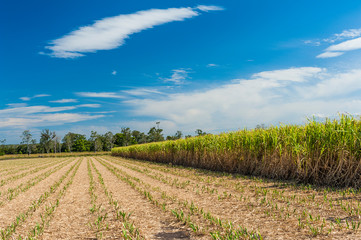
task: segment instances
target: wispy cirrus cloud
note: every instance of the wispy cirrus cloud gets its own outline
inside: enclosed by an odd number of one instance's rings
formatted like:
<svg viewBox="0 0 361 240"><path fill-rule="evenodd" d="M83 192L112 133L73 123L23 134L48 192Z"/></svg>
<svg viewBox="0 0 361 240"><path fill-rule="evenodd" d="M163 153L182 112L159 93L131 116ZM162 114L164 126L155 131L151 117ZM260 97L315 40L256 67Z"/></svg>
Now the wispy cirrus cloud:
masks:
<svg viewBox="0 0 361 240"><path fill-rule="evenodd" d="M337 33L332 36L330 38L326 38L322 40L325 42L328 42L333 43L337 41L340 41L346 39L350 39L355 38L361 36L361 28L359 29L349 29L345 30L340 33Z"/></svg>
<svg viewBox="0 0 361 240"><path fill-rule="evenodd" d="M19 99L23 100L24 101L30 101L32 99L29 97L20 97Z"/></svg>
<svg viewBox="0 0 361 240"><path fill-rule="evenodd" d="M120 93L112 92L78 92L75 94L81 97L96 98L109 98L120 99L124 99L125 97L121 95L118 94Z"/></svg>
<svg viewBox="0 0 361 240"><path fill-rule="evenodd" d="M76 107L75 106L57 107L52 107L41 105L37 106L28 106L12 107L0 110L0 117L8 115L16 115L27 114L42 113L46 113L59 112L76 109Z"/></svg>
<svg viewBox="0 0 361 240"><path fill-rule="evenodd" d="M19 99L23 100L24 101L29 101L34 98L48 97L52 96L48 94L38 94L36 95L35 95L31 97L20 97Z"/></svg>
<svg viewBox="0 0 361 240"><path fill-rule="evenodd" d="M344 52L335 52L327 51L321 54L317 55L317 58L330 58L340 56L344 54Z"/></svg>
<svg viewBox="0 0 361 240"><path fill-rule="evenodd" d="M136 89L127 90L121 91L129 95L136 96L143 96L153 94L165 94L155 89L140 88L136 88Z"/></svg>
<svg viewBox="0 0 361 240"><path fill-rule="evenodd" d="M0 128L19 128L40 127L62 125L68 123L72 123L89 120L105 117L105 114L89 113L85 113L77 112L79 113L70 112L72 113L66 112L74 110L78 108L96 108L101 106L98 104L82 104L75 106L51 107L42 105L36 106L14 105L9 105L10 108L0 109Z"/></svg>
<svg viewBox="0 0 361 240"><path fill-rule="evenodd" d="M55 103L75 103L79 101L76 99L61 99L59 100L50 101L48 102Z"/></svg>
<svg viewBox="0 0 361 240"><path fill-rule="evenodd" d="M99 104L79 104L81 105L77 105L76 107L89 108L99 108L102 106Z"/></svg>
<svg viewBox="0 0 361 240"><path fill-rule="evenodd" d="M185 83L186 80L190 78L189 75L188 75L191 69L187 68L182 68L178 69L171 70L172 74L169 78L160 78L165 82L170 82L176 85L180 85Z"/></svg>
<svg viewBox="0 0 361 240"><path fill-rule="evenodd" d="M99 118L104 117L104 115L92 115L88 114L70 113L57 113L53 114L40 114L35 116L17 117L0 118L0 128L10 127L15 128L41 127L61 125L68 123L73 123L82 121L91 120Z"/></svg>
<svg viewBox="0 0 361 240"><path fill-rule="evenodd" d="M209 11L220 11L225 9L219 6L209 5L198 5L196 8L202 11L208 12Z"/></svg>
<svg viewBox="0 0 361 240"><path fill-rule="evenodd" d="M84 56L84 53L91 53L100 50L108 50L117 48L124 44L125 40L131 35L156 26L175 21L182 21L199 15L201 11L206 12L211 11L222 10L222 7L201 5L194 8L189 7L161 9L152 9L138 12L131 14L122 14L117 16L104 18L100 20L95 21L95 23L90 25L81 27L60 38L54 40L50 42L50 45L45 47L46 49L50 50L50 53L41 52L41 54L47 54L53 57L62 58L75 58Z"/></svg>
<svg viewBox="0 0 361 240"><path fill-rule="evenodd" d="M338 44L336 44L332 45L325 50L325 53L323 53L317 56L317 58L326 58L339 56L349 51L361 49L361 37L345 41Z"/></svg>
<svg viewBox="0 0 361 240"><path fill-rule="evenodd" d="M74 110L80 107L99 107L92 104L84 104L76 106L56 107L52 107L40 105L36 106L10 105L10 107L5 109L0 109L0 128L20 128L37 127L52 126L89 120L105 117L106 116L102 114L86 113L70 113L66 111Z"/></svg>
<svg viewBox="0 0 361 240"><path fill-rule="evenodd" d="M343 32L336 34L329 38L323 39L322 42L331 43L342 41L344 41L336 44L334 44L325 49L324 52L316 56L318 58L328 58L337 57L342 55L346 52L361 49L361 28L359 29L352 29L344 30ZM306 41L311 43L313 41ZM344 40L347 39L349 40Z"/></svg>
<svg viewBox="0 0 361 240"><path fill-rule="evenodd" d="M271 81L284 81L301 82L306 81L308 77L309 78L314 76L319 73L322 72L322 69L317 67L301 67L297 68L293 68L277 70L260 72L260 73L253 74L252 77L256 79L258 78L263 79L267 79Z"/></svg>

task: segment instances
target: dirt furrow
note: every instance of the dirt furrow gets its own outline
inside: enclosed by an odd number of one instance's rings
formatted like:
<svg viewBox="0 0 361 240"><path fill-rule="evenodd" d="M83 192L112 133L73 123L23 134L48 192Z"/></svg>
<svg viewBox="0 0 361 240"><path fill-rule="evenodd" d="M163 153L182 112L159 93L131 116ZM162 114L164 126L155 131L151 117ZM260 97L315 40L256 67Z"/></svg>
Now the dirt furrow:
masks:
<svg viewBox="0 0 361 240"><path fill-rule="evenodd" d="M289 209L290 213L287 217L287 221L297 221L304 213L313 215L321 218L324 223L329 226L337 219L357 220L360 219L355 211L352 216L344 210L350 208L344 206L336 200L341 198L338 192L328 192L326 196L325 193L319 190L302 190L298 189L293 185L286 187L283 181L283 185L279 182L270 180L266 182L259 179L236 178L229 176L223 176L218 172L218 176L213 173L207 174L203 173L199 170L191 169L176 168L142 161L107 157L111 161L115 161L124 166L134 169L170 185L196 192L209 192L221 198L225 197L228 202L230 197L238 199L248 195L248 202L253 205L252 209L258 211L258 215L272 215L272 211L277 213L284 214L283 209ZM359 203L356 197L353 206L356 210ZM340 199L347 200L346 195ZM271 204L265 203L271 199ZM328 203L332 202L332 208ZM333 232L337 235L339 233Z"/></svg>
<svg viewBox="0 0 361 240"><path fill-rule="evenodd" d="M23 163L18 160L8 160L5 162L10 162L10 164L0 164L0 178L1 180L4 175L7 175L13 172L19 172L25 170L26 170L32 167L36 167L39 164L45 163L50 161L52 159L34 159L33 161L29 161L23 162Z"/></svg>
<svg viewBox="0 0 361 240"><path fill-rule="evenodd" d="M58 167L58 166L63 164L67 160L62 160L64 161L55 162L51 164L44 166L45 168L35 172L31 173L26 176L22 177L22 178L11 181L7 184L1 187L0 188L0 202L3 202L5 198L6 200L7 195L11 190L20 186L22 186L27 183L27 182L37 178L45 173L49 171L52 171L50 170Z"/></svg>
<svg viewBox="0 0 361 240"><path fill-rule="evenodd" d="M87 163L85 159L83 159L72 183L62 199L60 200L59 205L50 222L48 227L39 239L95 239L95 234L91 230L89 226L90 218L89 214L90 202L90 197L88 192L89 184L89 180L87 170Z"/></svg>
<svg viewBox="0 0 361 240"><path fill-rule="evenodd" d="M63 168L59 171L51 175L40 184L33 186L25 195L21 195L12 201L2 207L0 213L0 227L4 227L10 225L14 219L18 214L27 210L31 204L39 198L44 192L48 191L50 187L64 175L71 167L75 163L75 159L72 163Z"/></svg>
<svg viewBox="0 0 361 240"><path fill-rule="evenodd" d="M191 231L181 224L172 216L164 212L149 202L140 194L128 185L117 178L103 166L96 161L94 161L96 168L100 171L109 190L113 193L113 197L117 200L124 211L131 213L130 219L132 220L139 229L141 233L147 239L195 239L191 233Z"/></svg>
<svg viewBox="0 0 361 240"><path fill-rule="evenodd" d="M92 199L92 207L90 208L91 218L91 223L92 230L96 232L96 238L113 239L122 239L128 235L135 238L139 237L139 232L138 234L137 229L134 225L129 225L126 213L122 212L118 203L114 198L112 194L105 183L101 174L94 164L91 158L88 158L88 173L90 181L89 193ZM127 229L126 225L132 227L131 232ZM123 215L119 214L122 213Z"/></svg>
<svg viewBox="0 0 361 240"><path fill-rule="evenodd" d="M9 185L17 184L28 180L32 178L34 174L38 174L37 173L46 171L47 168L50 168L62 161L64 161L63 159L61 160L59 162L59 160L52 162L40 165L22 172L11 175L4 178L6 179L1 180L0 183L0 192L3 191L8 188Z"/></svg>
<svg viewBox="0 0 361 240"><path fill-rule="evenodd" d="M37 168L48 164L52 161L48 160L50 161L42 162L35 162L30 164L30 163L22 167L16 167L9 169L6 171L0 173L0 182L2 182L6 180L8 178L12 177L16 175L22 174Z"/></svg>
<svg viewBox="0 0 361 240"><path fill-rule="evenodd" d="M218 218L230 221L235 225L240 225L248 229L259 230L263 236L266 236L272 239L276 239L280 238L285 239L294 239L295 235L299 239L306 239L309 237L303 231L294 232L298 227L297 220L292 220L288 219L287 221L270 216L269 217L262 215L254 208L243 202L236 199L228 199L221 202L217 195L215 196L211 194L203 193L195 193L190 190L177 188L168 185L162 182L149 177L144 174L125 167L118 164L113 163L108 160L107 162L112 165L119 168L126 173L141 180L143 182L148 184L154 188L158 188L167 193L168 195L176 197L181 202L192 202L206 211L208 211Z"/></svg>

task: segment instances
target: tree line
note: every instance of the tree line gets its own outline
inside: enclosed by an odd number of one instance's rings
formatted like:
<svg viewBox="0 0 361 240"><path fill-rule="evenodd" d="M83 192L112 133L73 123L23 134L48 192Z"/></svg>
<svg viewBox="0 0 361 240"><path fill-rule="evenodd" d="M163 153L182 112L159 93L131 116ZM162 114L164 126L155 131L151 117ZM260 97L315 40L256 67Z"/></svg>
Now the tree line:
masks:
<svg viewBox="0 0 361 240"><path fill-rule="evenodd" d="M96 152L103 151L109 151L114 147L124 146L169 140L175 140L183 138L183 134L181 131L177 131L174 135L164 137L163 130L158 127L151 127L147 134L136 130L132 130L127 127L123 127L119 133L106 132L105 134L99 134L95 131L91 131L90 137L88 138L83 134L69 132L62 138L54 131L50 131L48 128L41 131L39 142L36 141L30 131L31 130L24 130L20 137L21 139L21 144L6 144L6 139L0 140L0 155L9 154L26 154L72 152L83 152L92 151ZM198 128L195 132L196 136L208 134L199 129ZM185 138L192 137L191 135L186 135Z"/></svg>

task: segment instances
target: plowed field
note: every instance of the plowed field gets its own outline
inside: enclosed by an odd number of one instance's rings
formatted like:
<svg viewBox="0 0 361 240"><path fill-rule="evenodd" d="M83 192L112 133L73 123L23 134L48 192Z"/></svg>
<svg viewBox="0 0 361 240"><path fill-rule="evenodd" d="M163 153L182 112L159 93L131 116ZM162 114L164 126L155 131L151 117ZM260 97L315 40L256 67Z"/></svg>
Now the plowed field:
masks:
<svg viewBox="0 0 361 240"><path fill-rule="evenodd" d="M354 189L343 189L317 188L313 186L235 175L120 158L108 156L49 158L0 161L0 239L311 239L361 239L360 231L361 193Z"/></svg>

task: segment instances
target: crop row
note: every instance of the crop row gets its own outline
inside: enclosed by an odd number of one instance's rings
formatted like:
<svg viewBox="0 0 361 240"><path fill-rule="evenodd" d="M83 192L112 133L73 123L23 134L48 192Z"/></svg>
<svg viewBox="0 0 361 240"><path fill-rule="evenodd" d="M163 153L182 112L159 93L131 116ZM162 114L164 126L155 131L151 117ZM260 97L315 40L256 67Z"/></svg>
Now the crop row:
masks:
<svg viewBox="0 0 361 240"><path fill-rule="evenodd" d="M152 164L145 162L113 158L106 158L109 161L147 176L169 186L179 188L181 192L183 189L192 192L200 199L206 198L221 202L232 203L234 207L238 205L245 206L251 212L259 216L271 219L277 222L287 221L301 231L310 236L325 235L333 233L349 231L357 233L361 225L359 218L361 207L361 203L357 194L350 189L339 191L333 191L329 189L314 191L310 187L302 189L299 185L297 189L293 184L287 187L287 183L282 184L281 188L277 185L265 183L261 179L251 180L245 177L236 179L234 175L226 176L220 172L217 176L212 176L211 172L205 175L205 171L192 169L181 169L158 164Z"/></svg>
<svg viewBox="0 0 361 240"><path fill-rule="evenodd" d="M29 167L40 166L41 164L45 164L51 162L49 161L53 161L53 159L49 158L45 159L33 159L33 161L26 160L22 159L23 160L18 160L6 161L0 162L0 176L3 177L7 175L8 175L19 172L20 171L28 169Z"/></svg>
<svg viewBox="0 0 361 240"><path fill-rule="evenodd" d="M138 178L128 174L119 168L116 167L103 159L96 159L117 177L122 181L130 185L134 189L145 196L148 200L150 202L164 211L176 217L180 221L187 225L191 229L193 230L195 234L201 235L208 234L215 237L217 239L240 239L238 238L262 239L262 236L258 232L249 230L242 226L236 225L226 219L222 219L214 215L209 211L198 206L197 206L195 202L191 202L181 199L174 195L171 195L165 191L163 191L158 187L153 186L149 183L145 182Z"/></svg>
<svg viewBox="0 0 361 240"><path fill-rule="evenodd" d="M121 223L121 232L123 239L143 239L140 235L139 230L135 227L134 223L129 220L130 213L123 211L117 200L114 199L112 193L108 189L103 179L101 174L94 164L93 161L88 159L87 165L88 167L88 174L90 182L89 191L91 198L91 206L90 210L91 214L95 215L95 221L91 222L90 225L96 232L96 237L100 239L103 237L103 231L108 230L108 223L106 223L107 218L109 218L108 213L103 207L107 204L112 210L112 214L116 217L115 220ZM108 201L108 203L104 202L104 201L97 203L98 194L100 194L100 190L102 190ZM92 169L96 172L98 178L97 179L98 186L100 185L101 189L96 187L96 181L93 176Z"/></svg>
<svg viewBox="0 0 361 240"><path fill-rule="evenodd" d="M301 181L307 183L312 183L333 186L347 186L358 187L361 183L361 170L360 166L361 148L361 121L351 116L341 115L339 119L331 120L327 119L323 122L318 122L313 119L304 125L283 125L262 129L244 130L216 135L209 135L184 139L114 148L111 154L119 156L158 162L229 172L264 176L269 178L290 179Z"/></svg>
<svg viewBox="0 0 361 240"><path fill-rule="evenodd" d="M10 201L16 198L20 193L24 193L25 192L51 175L64 167L69 164L72 160L67 160L69 161L63 161L58 165L53 168L52 168L41 174L36 176L24 183L21 183L17 186L12 188L8 188L6 193L2 195L4 195L4 198L6 194L6 199ZM4 203L0 201L0 205L1 207Z"/></svg>
<svg viewBox="0 0 361 240"><path fill-rule="evenodd" d="M64 161L64 159L60 159L60 160L47 163L43 165L38 166L34 169L29 170L16 175L10 176L6 178L1 180L0 183L0 187L1 187L15 180L20 179L28 175L30 175L38 172L62 161Z"/></svg>
<svg viewBox="0 0 361 240"><path fill-rule="evenodd" d="M46 207L46 213L41 217L42 221L41 223L36 223L34 228L28 233L28 238L32 239L41 233L48 222L53 211L58 206L60 197L63 195L66 190L71 184L76 172L80 165L81 160L78 160L66 173L62 175L60 179L51 185L49 190L42 193L38 199L33 201L27 210L18 214L15 218L10 225L0 230L0 239L2 240L11 239L17 228L31 216L44 204L46 200L56 192L58 188L73 170L72 175L68 181L63 187L58 194L58 196L53 203Z"/></svg>

